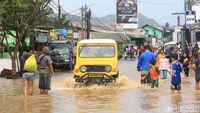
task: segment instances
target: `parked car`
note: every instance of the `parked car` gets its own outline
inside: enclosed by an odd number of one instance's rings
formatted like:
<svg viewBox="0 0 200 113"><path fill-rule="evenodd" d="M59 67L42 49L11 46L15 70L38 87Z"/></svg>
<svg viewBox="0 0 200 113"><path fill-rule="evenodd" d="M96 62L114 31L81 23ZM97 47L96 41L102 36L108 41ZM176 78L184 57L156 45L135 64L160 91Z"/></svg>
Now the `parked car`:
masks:
<svg viewBox="0 0 200 113"><path fill-rule="evenodd" d="M73 46L69 43L66 41L58 41L50 43L49 47L50 49L50 55L52 59L54 68L56 69L65 68L69 68L71 70L73 69L75 61L74 59Z"/></svg>

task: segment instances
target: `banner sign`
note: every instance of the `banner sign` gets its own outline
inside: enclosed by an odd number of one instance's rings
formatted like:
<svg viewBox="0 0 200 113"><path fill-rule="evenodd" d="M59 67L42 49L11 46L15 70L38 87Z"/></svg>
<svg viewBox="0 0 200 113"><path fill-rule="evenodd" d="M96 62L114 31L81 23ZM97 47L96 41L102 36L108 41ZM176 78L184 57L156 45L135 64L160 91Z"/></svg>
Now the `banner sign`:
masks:
<svg viewBox="0 0 200 113"><path fill-rule="evenodd" d="M117 21L117 28L124 29L131 29L138 28L138 11L137 0L117 0L116 3L117 1L116 6L116 14L117 12L116 16L118 17L116 17Z"/></svg>
<svg viewBox="0 0 200 113"><path fill-rule="evenodd" d="M195 15L195 11L186 11L186 20L187 28L192 28L194 25L196 21Z"/></svg>
<svg viewBox="0 0 200 113"><path fill-rule="evenodd" d="M38 35L35 40L36 42L43 43L47 43L49 41L49 37L44 35Z"/></svg>

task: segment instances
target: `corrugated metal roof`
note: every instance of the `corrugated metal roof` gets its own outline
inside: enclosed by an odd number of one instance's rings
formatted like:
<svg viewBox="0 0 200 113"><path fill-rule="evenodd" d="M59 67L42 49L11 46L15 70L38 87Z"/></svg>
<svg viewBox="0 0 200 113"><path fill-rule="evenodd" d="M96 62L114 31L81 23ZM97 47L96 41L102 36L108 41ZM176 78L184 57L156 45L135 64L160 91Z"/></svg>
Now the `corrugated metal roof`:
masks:
<svg viewBox="0 0 200 113"><path fill-rule="evenodd" d="M127 36L122 34L112 33L107 33L95 32L91 32L91 39L112 39L118 42L130 41L129 40L131 39Z"/></svg>

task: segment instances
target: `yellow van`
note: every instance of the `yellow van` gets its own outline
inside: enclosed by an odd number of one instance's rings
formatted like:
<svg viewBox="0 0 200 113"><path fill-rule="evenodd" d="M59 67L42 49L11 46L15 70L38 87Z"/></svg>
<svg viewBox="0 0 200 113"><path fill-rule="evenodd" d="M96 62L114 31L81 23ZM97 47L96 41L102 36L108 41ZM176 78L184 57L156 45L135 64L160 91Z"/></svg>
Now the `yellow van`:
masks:
<svg viewBox="0 0 200 113"><path fill-rule="evenodd" d="M76 58L76 62L74 70L74 77L77 83L78 82L82 82L86 83L90 82L95 83L100 83L115 82L118 77L119 73L118 64L118 55L117 44L114 40L108 39L90 39L86 40L83 40L79 42L78 41L77 47Z"/></svg>

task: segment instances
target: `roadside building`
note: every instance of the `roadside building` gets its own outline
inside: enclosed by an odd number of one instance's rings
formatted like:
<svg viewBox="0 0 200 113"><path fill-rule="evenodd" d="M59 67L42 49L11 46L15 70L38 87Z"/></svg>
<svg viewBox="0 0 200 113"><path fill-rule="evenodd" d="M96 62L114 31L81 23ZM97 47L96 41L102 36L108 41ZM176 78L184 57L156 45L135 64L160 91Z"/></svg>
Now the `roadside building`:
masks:
<svg viewBox="0 0 200 113"><path fill-rule="evenodd" d="M196 21L195 24L191 30L191 43L193 43L193 46L196 42L199 43L199 47L200 45L200 1L199 0L195 2L192 7L192 10L195 11L195 17Z"/></svg>
<svg viewBox="0 0 200 113"><path fill-rule="evenodd" d="M159 43L163 42L164 36L164 29L161 27L156 26L152 25L147 25L149 24L144 25L143 27L141 27L144 31L145 29L145 34L150 36L151 38L152 36L156 38L156 42L160 42Z"/></svg>

